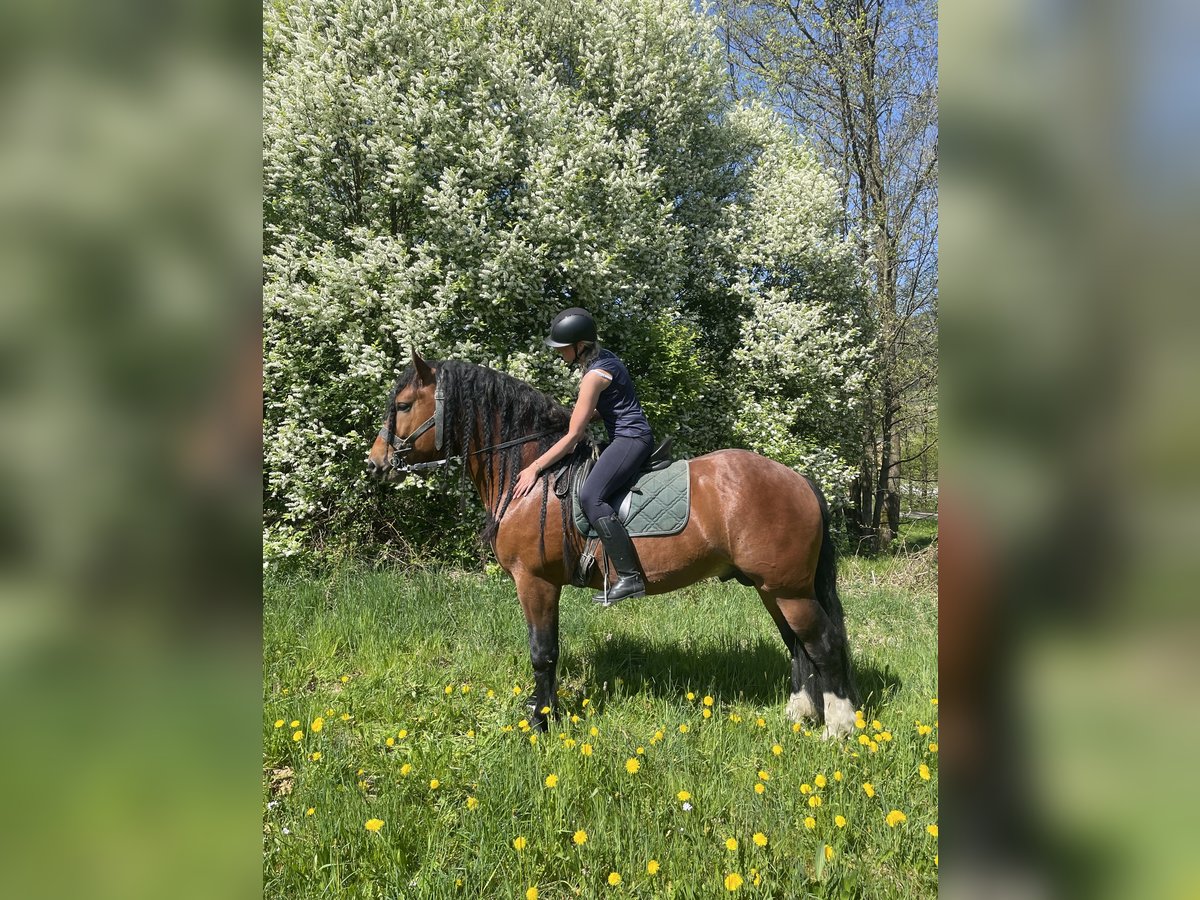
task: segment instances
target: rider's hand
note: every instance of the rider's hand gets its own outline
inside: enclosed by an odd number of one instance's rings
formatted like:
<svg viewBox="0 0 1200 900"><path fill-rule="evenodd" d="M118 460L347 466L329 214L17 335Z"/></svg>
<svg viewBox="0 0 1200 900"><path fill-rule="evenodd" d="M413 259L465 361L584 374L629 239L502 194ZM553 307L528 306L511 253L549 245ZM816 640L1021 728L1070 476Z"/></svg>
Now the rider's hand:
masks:
<svg viewBox="0 0 1200 900"><path fill-rule="evenodd" d="M539 476L535 465L531 465L522 470L514 487L513 498L518 499L526 495L534 486L537 482Z"/></svg>

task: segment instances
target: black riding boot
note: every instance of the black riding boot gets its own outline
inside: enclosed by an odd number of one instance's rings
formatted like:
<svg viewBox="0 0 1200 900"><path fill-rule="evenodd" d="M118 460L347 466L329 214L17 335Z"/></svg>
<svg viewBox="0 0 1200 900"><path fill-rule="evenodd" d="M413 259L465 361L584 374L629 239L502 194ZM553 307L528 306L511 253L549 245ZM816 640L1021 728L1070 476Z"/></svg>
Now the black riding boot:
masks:
<svg viewBox="0 0 1200 900"><path fill-rule="evenodd" d="M595 524L608 557L612 562L619 577L615 584L610 586L607 595L599 594L593 597L594 601L607 606L629 597L639 597L645 594L644 579L634 546L622 522L615 516L598 519Z"/></svg>

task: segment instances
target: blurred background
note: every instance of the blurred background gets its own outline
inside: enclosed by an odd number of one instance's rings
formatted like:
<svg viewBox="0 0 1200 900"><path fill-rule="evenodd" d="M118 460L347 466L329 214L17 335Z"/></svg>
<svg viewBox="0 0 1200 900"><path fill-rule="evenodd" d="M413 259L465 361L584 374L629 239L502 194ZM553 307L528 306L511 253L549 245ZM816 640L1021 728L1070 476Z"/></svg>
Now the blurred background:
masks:
<svg viewBox="0 0 1200 900"><path fill-rule="evenodd" d="M0 10L0 671L5 723L0 788L10 811L0 828L0 852L12 896L233 897L260 893L260 554L261 10L228 3L75 5L24 1ZM942 668L943 888L948 896L1198 896L1191 813L1200 790L1189 760L1197 741L1196 584L1200 523L1195 465L1200 419L1194 260L1200 244L1200 11L1183 1L964 3L941 16L942 480Z"/></svg>

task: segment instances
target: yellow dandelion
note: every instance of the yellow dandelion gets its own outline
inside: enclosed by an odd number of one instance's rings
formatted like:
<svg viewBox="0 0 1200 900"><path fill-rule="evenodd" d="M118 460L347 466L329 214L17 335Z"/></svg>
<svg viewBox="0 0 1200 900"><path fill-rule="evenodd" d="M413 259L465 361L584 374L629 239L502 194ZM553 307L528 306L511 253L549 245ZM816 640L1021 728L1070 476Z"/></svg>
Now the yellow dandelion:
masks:
<svg viewBox="0 0 1200 900"><path fill-rule="evenodd" d="M607 881L610 886L616 886L620 884L622 880L621 876L618 872L612 871L608 876Z"/></svg>
<svg viewBox="0 0 1200 900"><path fill-rule="evenodd" d="M827 781L826 777L822 773L815 776L814 782L817 788L823 788L827 786Z"/></svg>
<svg viewBox="0 0 1200 900"><path fill-rule="evenodd" d="M365 829L372 832L377 832L385 825L384 821L373 817L365 822Z"/></svg>
<svg viewBox="0 0 1200 900"><path fill-rule="evenodd" d="M346 722L350 721L351 717L350 713L343 713L340 717L341 721Z"/></svg>
<svg viewBox="0 0 1200 900"><path fill-rule="evenodd" d="M429 784L430 790L437 790L440 786L440 781L436 778L430 780Z"/></svg>
<svg viewBox="0 0 1200 900"><path fill-rule="evenodd" d="M680 790L677 794L677 799L681 802L686 802L690 800L692 796L688 791L684 790Z"/></svg>
<svg viewBox="0 0 1200 900"><path fill-rule="evenodd" d="M661 730L657 730L654 735L650 742L652 745L662 741L664 738L664 732Z"/></svg>
<svg viewBox="0 0 1200 900"><path fill-rule="evenodd" d="M513 696L519 696L522 692L522 688L518 685L513 685L512 692Z"/></svg>
<svg viewBox="0 0 1200 900"><path fill-rule="evenodd" d="M799 789L802 794L807 795L812 792L812 787L806 783L802 783Z"/></svg>
<svg viewBox="0 0 1200 900"><path fill-rule="evenodd" d="M793 733L799 733L801 730L801 725L798 721L792 725L791 729Z"/></svg>
<svg viewBox="0 0 1200 900"><path fill-rule="evenodd" d="M584 708L588 707L590 704L590 698L584 698L582 702L581 707Z"/></svg>
<svg viewBox="0 0 1200 900"><path fill-rule="evenodd" d="M844 816L840 815L835 816L834 820L836 827L840 828L844 828L847 824L847 820Z"/></svg>
<svg viewBox="0 0 1200 900"><path fill-rule="evenodd" d="M893 809L889 812L885 818L885 820L888 826L894 828L899 824L907 821L907 816L901 811Z"/></svg>
<svg viewBox="0 0 1200 900"><path fill-rule="evenodd" d="M585 743L581 745L581 755L586 757L590 757L593 753L593 746L589 743Z"/></svg>
<svg viewBox="0 0 1200 900"><path fill-rule="evenodd" d="M574 844L581 846L587 842L588 838L587 832L582 829L575 831L573 838Z"/></svg>
<svg viewBox="0 0 1200 900"><path fill-rule="evenodd" d="M843 780L843 775L840 770L836 770L833 777L835 781L840 782Z"/></svg>
<svg viewBox="0 0 1200 900"><path fill-rule="evenodd" d="M930 699L930 704L934 706L938 706L938 699L939 698L935 697Z"/></svg>
<svg viewBox="0 0 1200 900"><path fill-rule="evenodd" d="M389 736L385 741L385 745L389 748L395 746L395 739Z"/></svg>
<svg viewBox="0 0 1200 900"><path fill-rule="evenodd" d="M278 729L283 727L285 723L283 719L279 719L274 722L274 728Z"/></svg>
<svg viewBox="0 0 1200 900"><path fill-rule="evenodd" d="M644 755L645 751L644 747L640 746L636 748L635 753L638 755Z"/></svg>
<svg viewBox="0 0 1200 900"><path fill-rule="evenodd" d="M625 764L626 771L630 774L636 774L640 768L640 762L635 758L628 758Z"/></svg>
<svg viewBox="0 0 1200 900"><path fill-rule="evenodd" d="M406 763L401 766L400 772L401 776L407 776L411 773L412 769L412 765L410 763Z"/></svg>
<svg viewBox="0 0 1200 900"><path fill-rule="evenodd" d="M754 789L756 793L762 795L765 791L765 786L762 782L758 782L754 784Z"/></svg>
<svg viewBox="0 0 1200 900"><path fill-rule="evenodd" d="M532 886L527 889L525 896L527 900L538 900L539 895L538 890L536 886Z"/></svg>
<svg viewBox="0 0 1200 900"><path fill-rule="evenodd" d="M939 747L938 743L934 742L928 745L928 748L931 753L938 753L938 749Z"/></svg>
<svg viewBox="0 0 1200 900"><path fill-rule="evenodd" d="M296 730L293 735L292 738L294 742L300 742L303 738L303 732L299 730Z"/></svg>
<svg viewBox="0 0 1200 900"><path fill-rule="evenodd" d="M317 717L311 722L310 730L315 733L321 731L324 726L324 719L321 717Z"/></svg>
<svg viewBox="0 0 1200 900"><path fill-rule="evenodd" d="M462 684L460 689L462 694L468 694L471 690L471 685L467 684Z"/></svg>
<svg viewBox="0 0 1200 900"><path fill-rule="evenodd" d="M808 798L808 805L813 808L821 807L822 803L822 799L819 795L814 795Z"/></svg>
<svg viewBox="0 0 1200 900"><path fill-rule="evenodd" d="M486 699L495 699L495 691L489 688L486 693Z"/></svg>
<svg viewBox="0 0 1200 900"><path fill-rule="evenodd" d="M825 844L824 849L824 856L826 861L832 861L835 855L835 852L831 846Z"/></svg>
<svg viewBox="0 0 1200 900"><path fill-rule="evenodd" d="M558 775L551 773L546 778L544 783L547 788L555 788L558 783Z"/></svg>
<svg viewBox="0 0 1200 900"><path fill-rule="evenodd" d="M766 724L763 718L760 717L756 719L756 725L761 728L765 728Z"/></svg>
<svg viewBox="0 0 1200 900"><path fill-rule="evenodd" d="M577 742L573 738L568 738L563 741L564 748L571 749L575 747Z"/></svg>
<svg viewBox="0 0 1200 900"><path fill-rule="evenodd" d="M922 763L919 768L919 775L921 779L927 781L931 779L931 774L928 765Z"/></svg>
<svg viewBox="0 0 1200 900"><path fill-rule="evenodd" d="M742 717L735 713L731 713L729 717L730 721L736 724L742 722Z"/></svg>
<svg viewBox="0 0 1200 900"><path fill-rule="evenodd" d="M935 864L935 867L939 866L938 855L935 854L934 860Z"/></svg>
<svg viewBox="0 0 1200 900"><path fill-rule="evenodd" d="M778 756L782 754L783 750L782 746L778 744L774 744L771 749L773 755Z"/></svg>
<svg viewBox="0 0 1200 900"><path fill-rule="evenodd" d="M340 679L341 683L348 683L350 680L350 676L348 675L342 675Z"/></svg>
<svg viewBox="0 0 1200 900"><path fill-rule="evenodd" d="M294 720L289 723L289 727L294 729L300 726L299 720Z"/></svg>
<svg viewBox="0 0 1200 900"><path fill-rule="evenodd" d="M689 701L693 701L695 699L695 695L694 693L689 691L686 695L686 699Z"/></svg>
<svg viewBox="0 0 1200 900"><path fill-rule="evenodd" d="M529 741L532 745L536 745L538 742L538 735L535 733L529 735Z"/></svg>
<svg viewBox="0 0 1200 900"><path fill-rule="evenodd" d="M860 734L857 739L858 743L861 745L866 746L872 743L870 737L865 734Z"/></svg>
<svg viewBox="0 0 1200 900"><path fill-rule="evenodd" d="M527 719L523 719L518 722L518 727L523 731L529 730L529 724Z"/></svg>
<svg viewBox="0 0 1200 900"><path fill-rule="evenodd" d="M891 732L885 730L878 735L879 740L885 742L890 741L894 738Z"/></svg>
<svg viewBox="0 0 1200 900"><path fill-rule="evenodd" d="M365 773L365 769L361 768L359 768L356 773L356 775L361 776Z"/></svg>
<svg viewBox="0 0 1200 900"><path fill-rule="evenodd" d="M738 848L738 843L736 839L732 837L726 839L725 846L728 851L736 851Z"/></svg>
<svg viewBox="0 0 1200 900"><path fill-rule="evenodd" d="M544 715L549 714L551 710L550 706L547 705L542 707L539 712Z"/></svg>
<svg viewBox="0 0 1200 900"><path fill-rule="evenodd" d="M809 816L804 819L804 825L807 829L811 830L815 829L816 825L816 821L813 817Z"/></svg>
<svg viewBox="0 0 1200 900"><path fill-rule="evenodd" d="M315 751L309 755L310 761L319 761L322 757L322 753L319 751Z"/></svg>
<svg viewBox="0 0 1200 900"><path fill-rule="evenodd" d="M926 830L933 838L938 838L939 834L939 829L937 824L930 824L926 826Z"/></svg>
<svg viewBox="0 0 1200 900"><path fill-rule="evenodd" d="M646 868L647 874L652 875L656 875L660 868L660 866L657 860L652 859L648 861Z"/></svg>
<svg viewBox="0 0 1200 900"><path fill-rule="evenodd" d="M873 786L870 782L862 783L862 788L868 797L875 797L875 790Z"/></svg>
<svg viewBox="0 0 1200 900"><path fill-rule="evenodd" d="M738 873L729 873L724 880L724 884L728 892L737 891L743 885L744 881L743 877Z"/></svg>
<svg viewBox="0 0 1200 900"><path fill-rule="evenodd" d="M759 847L765 847L768 843L768 838L761 832L756 832L752 838L755 845Z"/></svg>
<svg viewBox="0 0 1200 900"><path fill-rule="evenodd" d="M681 734L689 732L689 727L686 723L684 724L680 724L678 729Z"/></svg>
<svg viewBox="0 0 1200 900"><path fill-rule="evenodd" d="M763 781L767 781L771 778L768 772L764 770L760 770L758 773L758 778Z"/></svg>
<svg viewBox="0 0 1200 900"><path fill-rule="evenodd" d="M711 710L706 708L702 712L702 717L706 719L711 718L712 714Z"/></svg>
<svg viewBox="0 0 1200 900"><path fill-rule="evenodd" d="M594 737L598 737L599 732L597 727L594 726L589 729L590 736Z"/></svg>
<svg viewBox="0 0 1200 900"><path fill-rule="evenodd" d="M924 736L929 735L932 731L932 727L928 725L919 725L917 729L919 736Z"/></svg>
<svg viewBox="0 0 1200 900"><path fill-rule="evenodd" d="M872 740L868 746L871 753L877 752L879 747L879 743Z"/></svg>
<svg viewBox="0 0 1200 900"><path fill-rule="evenodd" d="M871 721L871 728L877 732L883 729L882 723L877 719Z"/></svg>
<svg viewBox="0 0 1200 900"><path fill-rule="evenodd" d="M519 852L524 850L527 845L526 837L519 836L513 840L513 848Z"/></svg>
<svg viewBox="0 0 1200 900"><path fill-rule="evenodd" d="M475 729L469 729L466 733L467 739L474 739L476 735Z"/></svg>
<svg viewBox="0 0 1200 900"><path fill-rule="evenodd" d="M475 796L469 796L466 800L466 806L469 810L473 810L477 808L479 804L479 802Z"/></svg>
<svg viewBox="0 0 1200 900"><path fill-rule="evenodd" d="M712 707L714 704L714 697L706 695L703 699L703 705L707 707Z"/></svg>
<svg viewBox="0 0 1200 900"><path fill-rule="evenodd" d="M306 809L305 816L311 816L315 814L315 807L310 807ZM937 826L932 826L935 827Z"/></svg>

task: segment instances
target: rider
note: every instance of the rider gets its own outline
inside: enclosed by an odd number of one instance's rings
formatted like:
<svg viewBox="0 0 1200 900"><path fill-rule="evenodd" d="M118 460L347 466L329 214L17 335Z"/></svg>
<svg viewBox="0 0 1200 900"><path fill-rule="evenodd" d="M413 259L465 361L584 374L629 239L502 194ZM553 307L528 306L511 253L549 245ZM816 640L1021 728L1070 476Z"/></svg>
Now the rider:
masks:
<svg viewBox="0 0 1200 900"><path fill-rule="evenodd" d="M598 458L579 493L580 503L589 521L596 530L619 577L606 596L597 594L593 599L606 605L645 594L644 576L629 534L609 503L631 486L653 450L653 436L626 366L614 353L598 346L595 320L585 309L574 307L563 310L553 320L545 345L556 349L568 365L578 364L583 373L567 434L521 472L513 493L519 498L533 488L541 473L569 454L584 436L587 424L598 409L611 441Z"/></svg>

